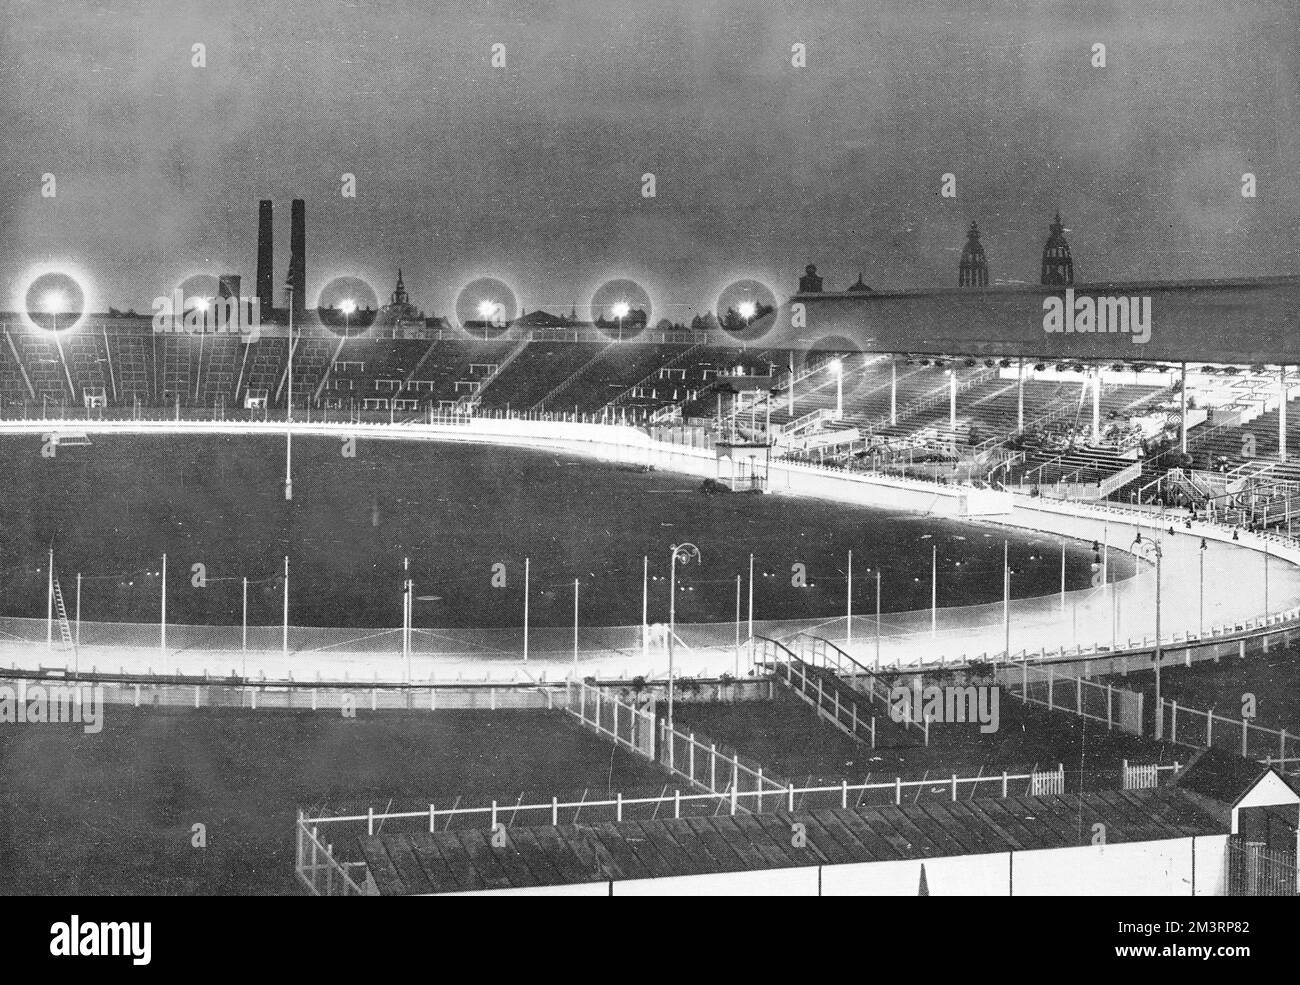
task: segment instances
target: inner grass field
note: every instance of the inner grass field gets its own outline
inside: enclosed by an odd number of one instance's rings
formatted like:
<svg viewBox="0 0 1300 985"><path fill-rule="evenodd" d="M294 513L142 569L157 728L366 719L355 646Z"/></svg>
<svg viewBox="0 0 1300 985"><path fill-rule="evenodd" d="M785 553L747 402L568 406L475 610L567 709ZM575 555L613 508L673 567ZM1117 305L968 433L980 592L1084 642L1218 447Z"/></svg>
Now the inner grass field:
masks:
<svg viewBox="0 0 1300 985"><path fill-rule="evenodd" d="M919 733L880 717L877 727L877 749L858 744L816 716L812 709L787 692L778 689L775 701L679 704L675 716L679 730L693 730L736 749L797 787L839 784L842 778L852 783L931 779L946 797L945 783L955 772L960 778L1017 774L1065 765L1068 791L1120 788L1122 760L1143 764L1185 762L1193 752L1106 728L1105 724L1024 704L1003 691L999 707L999 729L983 734L975 724L933 724L928 747ZM976 795L987 797L998 793L993 785L983 785ZM961 785L958 796L969 799L973 787ZM917 787L905 796L918 797Z"/></svg>
<svg viewBox="0 0 1300 985"><path fill-rule="evenodd" d="M1240 721L1243 709L1243 700L1248 694L1254 697L1255 724L1275 730L1286 729L1290 735L1300 735L1300 642L1271 644L1268 653L1252 652L1245 657L1224 656L1218 661L1201 661L1188 666L1161 666L1161 692L1165 701L1175 700L1181 706L1201 712L1211 710L1217 715ZM1145 693L1148 708L1154 708L1154 671L1145 670L1124 675L1112 675L1106 678L1117 686Z"/></svg>
<svg viewBox="0 0 1300 985"><path fill-rule="evenodd" d="M168 553L168 622L237 625L241 620L242 578L249 578L249 625L280 624L283 556L290 556L290 623L306 626L389 627L401 624L403 559L409 556L417 601L413 623L428 627L499 627L522 625L525 557L531 559L530 620L536 627L572 624L574 578L580 581L580 618L584 625L636 625L641 623L643 555L649 556L649 621L667 621L670 545L688 541L699 546L704 562L679 569L678 621L730 621L735 615L736 575L748 576L749 553L754 553L756 619L834 617L845 612L848 550L854 553L854 612L875 611L875 570L882 570L882 609L888 613L930 606L931 547L938 547L938 600L941 607L1000 601L1003 529L781 495L703 494L699 478L523 449L421 442L357 441L355 459L333 438L294 439L294 500L283 500L284 439L270 436L95 435L91 447L60 447L55 458L42 458L39 435L0 437L0 455L14 465L0 474L0 615L45 617L47 550L52 546L65 597L72 606L77 572L82 573L82 618L93 621L156 622L159 614L161 554ZM1060 588L1060 544L1053 538L1011 534L1010 553L1018 596L1051 594ZM1067 549L1067 589L1087 588L1093 556L1088 544ZM806 565L809 587L793 587L792 564ZM1117 578L1129 573L1128 560L1112 552ZM504 564L505 586L492 585L496 563Z"/></svg>
<svg viewBox="0 0 1300 985"><path fill-rule="evenodd" d="M296 811L301 808L313 815L392 810L426 809L431 799L444 809L468 793L513 802L518 793L528 792L526 802L554 795L599 799L619 791L659 794L665 781L656 767L575 726L559 711L358 712L356 719L308 712L134 708L108 704L102 733L89 735L76 725L6 725L0 736L0 894L83 895L162 894L292 894L299 890L294 874ZM207 848L191 847L194 824L206 826ZM342 854L359 831L354 825L338 838Z"/></svg>

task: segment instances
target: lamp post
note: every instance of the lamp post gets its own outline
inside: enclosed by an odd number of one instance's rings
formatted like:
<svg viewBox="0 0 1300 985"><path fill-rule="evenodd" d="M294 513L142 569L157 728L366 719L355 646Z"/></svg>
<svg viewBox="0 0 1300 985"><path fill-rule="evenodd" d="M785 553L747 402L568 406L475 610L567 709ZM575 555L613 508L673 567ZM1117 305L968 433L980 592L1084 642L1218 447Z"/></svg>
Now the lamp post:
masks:
<svg viewBox="0 0 1300 985"><path fill-rule="evenodd" d="M291 446L292 403L294 338L293 325L293 288L291 283L286 285L286 290L288 310L288 334L289 338L288 349L287 378L288 391L287 398L286 433L286 469L284 487L285 501L292 501Z"/></svg>
<svg viewBox="0 0 1300 985"><path fill-rule="evenodd" d="M293 317L294 303L293 299L294 291L291 283L286 285L285 291L287 296L288 318L288 348L287 381L288 388L287 399L287 423L292 423L292 400L294 340L294 330Z"/></svg>
<svg viewBox="0 0 1300 985"><path fill-rule="evenodd" d="M1154 558L1156 577L1155 640L1154 660L1155 668L1155 732L1157 740L1163 737L1163 713L1161 691L1161 664L1162 660L1161 641L1161 583L1163 551L1159 542L1154 540L1143 540L1139 531L1131 547L1149 559Z"/></svg>
<svg viewBox="0 0 1300 985"><path fill-rule="evenodd" d="M1204 569L1205 555L1208 548L1206 539L1202 537L1199 552L1199 629L1198 636L1204 637Z"/></svg>
<svg viewBox="0 0 1300 985"><path fill-rule="evenodd" d="M671 549L670 572L670 616L668 640L668 712L667 719L669 730L673 730L674 714L674 655L675 633L675 598L676 592L675 571L678 563L688 564L692 558L702 564L702 555L697 546L690 542L679 545L673 545Z"/></svg>

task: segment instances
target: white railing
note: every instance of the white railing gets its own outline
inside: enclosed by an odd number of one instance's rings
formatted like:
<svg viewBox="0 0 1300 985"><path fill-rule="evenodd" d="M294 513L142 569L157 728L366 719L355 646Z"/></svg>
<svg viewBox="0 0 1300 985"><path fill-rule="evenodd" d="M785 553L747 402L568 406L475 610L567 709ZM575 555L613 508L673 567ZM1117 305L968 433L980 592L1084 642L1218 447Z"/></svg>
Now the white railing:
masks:
<svg viewBox="0 0 1300 985"><path fill-rule="evenodd" d="M1021 663L1018 668L1006 668L997 675L1013 696L1028 704L1040 705L1050 710L1065 711L1083 718L1106 723L1108 729L1118 728L1122 731L1139 736L1143 734L1143 694L1061 673L1050 665L1044 668L1034 667Z"/></svg>
<svg viewBox="0 0 1300 985"><path fill-rule="evenodd" d="M981 787L990 788L986 796L1001 797L1032 795L1033 789L1051 786L1064 787L1064 767L1013 774L1008 772L963 776L954 774L906 780L899 777L879 782L849 783L846 779L836 784L798 787L791 783L781 785L765 774L761 785L739 790L725 767L733 759L719 754L715 792L683 793L680 789L658 795L630 797L619 793L610 799L552 800L544 802L492 801L490 805L438 808L435 803L416 811L389 811L333 816L299 817L300 830L320 839L319 831L331 825L351 826L347 836L372 835L392 821L403 830L444 831L463 819L491 828L577 823L586 815L612 816L614 821L710 815L726 812L794 811L837 806L843 808L902 803L907 795L913 803L926 794L953 801L974 797ZM708 746L697 740L695 768L699 787L707 787L706 770L713 769L707 756ZM677 733L679 740L690 740L690 733ZM318 840L322 850L330 846Z"/></svg>
<svg viewBox="0 0 1300 985"><path fill-rule="evenodd" d="M624 702L617 696L582 681L568 680L567 685L567 702L565 710L585 725L602 735L653 761L655 757L655 717L653 700L646 707L638 707Z"/></svg>
<svg viewBox="0 0 1300 985"><path fill-rule="evenodd" d="M1215 747L1232 751L1244 757L1275 766L1285 772L1294 764L1300 765L1300 735L1289 733L1286 728L1274 729L1259 725L1245 718L1235 719L1216 714L1211 710L1195 710L1172 699L1161 699L1169 731L1168 742L1198 748Z"/></svg>
<svg viewBox="0 0 1300 985"><path fill-rule="evenodd" d="M713 741L699 738L694 732L684 732L661 720L659 740L660 748L659 763L671 773L687 779L695 789L710 795L729 798L730 814L762 811L764 794L770 798L785 793L790 785L779 777L775 778L760 765ZM752 807L741 802L741 798L753 798Z"/></svg>
<svg viewBox="0 0 1300 985"><path fill-rule="evenodd" d="M296 827L296 876L311 894L317 896L355 896L370 895L364 887L368 868L364 862L344 862L335 858L332 844L320 841L317 824L305 818L300 809Z"/></svg>

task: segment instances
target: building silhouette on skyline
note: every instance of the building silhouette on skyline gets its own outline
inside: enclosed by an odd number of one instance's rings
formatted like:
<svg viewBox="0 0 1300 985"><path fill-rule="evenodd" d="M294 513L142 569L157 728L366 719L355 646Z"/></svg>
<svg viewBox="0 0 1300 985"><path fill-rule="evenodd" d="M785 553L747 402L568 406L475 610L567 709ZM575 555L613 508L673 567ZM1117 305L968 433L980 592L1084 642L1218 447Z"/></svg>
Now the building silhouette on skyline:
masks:
<svg viewBox="0 0 1300 985"><path fill-rule="evenodd" d="M1073 265L1069 246L1063 234L1064 229L1058 210L1050 227L1050 235L1043 249L1041 276L1041 284L1048 286L1072 286L1074 282Z"/></svg>
<svg viewBox="0 0 1300 985"><path fill-rule="evenodd" d="M961 255L959 266L959 287L984 287L988 285L988 266L986 254L980 241L980 234L976 223L972 221Z"/></svg>

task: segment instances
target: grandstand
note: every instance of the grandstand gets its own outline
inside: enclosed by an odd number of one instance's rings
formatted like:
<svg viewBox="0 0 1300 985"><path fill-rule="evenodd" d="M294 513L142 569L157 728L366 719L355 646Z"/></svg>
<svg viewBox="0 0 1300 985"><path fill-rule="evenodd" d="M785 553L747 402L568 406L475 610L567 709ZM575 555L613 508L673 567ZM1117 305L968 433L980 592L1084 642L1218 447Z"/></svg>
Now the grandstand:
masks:
<svg viewBox="0 0 1300 985"><path fill-rule="evenodd" d="M701 427L716 437L736 433L772 444L775 455L824 464L934 477L937 462L1017 491L1138 501L1170 496L1200 508L1239 509L1243 503L1295 499L1300 467L1286 460L1279 435L1300 439L1300 415L1294 407L1281 428L1280 384L1290 405L1300 398L1300 380L1260 365L1038 360L963 354L863 353L845 338L803 349L741 344L716 332L646 333L631 341L612 340L590 326L554 330L523 325L494 340L469 339L430 319L428 330L377 328L348 340L310 318L295 332L292 389L296 408L321 412L549 416ZM105 409L158 407L199 415L284 412L290 387L287 330L272 324L252 343L227 335L155 334L147 318L91 316L76 331L53 334L8 318L0 351L0 400L11 417L94 404ZM1197 476L1207 470L1227 479Z"/></svg>

